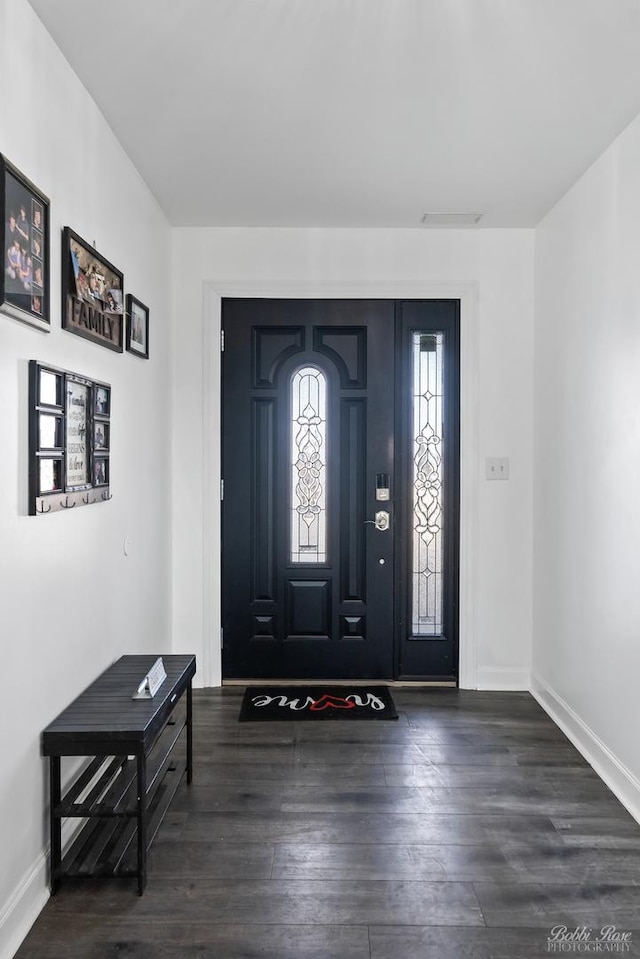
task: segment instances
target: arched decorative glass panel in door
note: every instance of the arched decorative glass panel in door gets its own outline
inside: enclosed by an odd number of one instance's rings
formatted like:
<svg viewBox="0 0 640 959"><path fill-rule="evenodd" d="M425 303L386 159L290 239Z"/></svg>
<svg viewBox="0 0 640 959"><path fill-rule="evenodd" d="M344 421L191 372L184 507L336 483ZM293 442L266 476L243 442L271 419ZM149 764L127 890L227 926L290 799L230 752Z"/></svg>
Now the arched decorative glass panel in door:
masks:
<svg viewBox="0 0 640 959"><path fill-rule="evenodd" d="M317 367L306 366L293 373L291 382L291 563L324 563L327 559L326 528L326 496L327 386L325 374Z"/></svg>

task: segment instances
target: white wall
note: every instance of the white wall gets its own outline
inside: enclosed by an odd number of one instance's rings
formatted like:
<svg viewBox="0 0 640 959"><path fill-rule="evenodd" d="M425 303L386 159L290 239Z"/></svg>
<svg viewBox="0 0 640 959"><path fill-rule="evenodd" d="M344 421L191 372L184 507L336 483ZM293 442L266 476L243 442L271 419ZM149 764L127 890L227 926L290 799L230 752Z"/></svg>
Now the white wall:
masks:
<svg viewBox="0 0 640 959"><path fill-rule="evenodd" d="M174 231L174 309L177 320L174 357L173 499L174 503L174 639L176 651L196 650L202 668L198 678L207 685L219 682L219 357L217 351L220 295L407 296L464 294L462 328L463 350L463 540L473 544L473 556L463 555L463 656L468 684L496 688L528 688L531 638L532 473L533 231L452 231L245 229L179 229ZM485 482L482 468L486 456L510 456L510 482Z"/></svg>
<svg viewBox="0 0 640 959"><path fill-rule="evenodd" d="M636 120L545 218L536 234L534 601L534 689L635 815L640 819L640 752L637 747L640 724L640 494L640 118Z"/></svg>
<svg viewBox="0 0 640 959"><path fill-rule="evenodd" d="M0 0L0 151L51 198L51 334L44 333L0 314L0 673L2 677L2 721L0 725L0 956L10 956L46 897L44 850L49 838L45 816L47 775L39 740L41 730L112 661L124 652L170 650L170 482L168 460L170 439L169 348L171 235L167 222L95 106L25 0ZM33 358L112 383L112 502L44 516L27 516L27 362ZM150 361L116 354L60 329L60 231L68 224L124 271L126 287L151 308ZM125 534L131 538L132 552L125 559L122 546Z"/></svg>

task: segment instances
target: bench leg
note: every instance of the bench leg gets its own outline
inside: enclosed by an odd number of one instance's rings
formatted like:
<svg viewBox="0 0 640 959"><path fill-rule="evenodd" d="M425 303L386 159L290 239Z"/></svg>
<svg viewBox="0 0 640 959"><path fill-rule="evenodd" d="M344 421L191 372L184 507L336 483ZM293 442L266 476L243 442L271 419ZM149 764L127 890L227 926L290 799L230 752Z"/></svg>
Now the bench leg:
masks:
<svg viewBox="0 0 640 959"><path fill-rule="evenodd" d="M192 730L193 708L192 684L190 680L187 690L186 715L186 748L187 752L186 759L186 764L187 784L191 784L192 780L193 754L193 741Z"/></svg>
<svg viewBox="0 0 640 959"><path fill-rule="evenodd" d="M55 814L61 800L61 760L59 756L50 756L50 830L51 850L50 867L51 873L50 880L51 896L55 895L59 887L60 881L61 853L61 817Z"/></svg>
<svg viewBox="0 0 640 959"><path fill-rule="evenodd" d="M147 872L147 795L146 756L138 753L137 760L137 839L138 895L142 895L146 886Z"/></svg>

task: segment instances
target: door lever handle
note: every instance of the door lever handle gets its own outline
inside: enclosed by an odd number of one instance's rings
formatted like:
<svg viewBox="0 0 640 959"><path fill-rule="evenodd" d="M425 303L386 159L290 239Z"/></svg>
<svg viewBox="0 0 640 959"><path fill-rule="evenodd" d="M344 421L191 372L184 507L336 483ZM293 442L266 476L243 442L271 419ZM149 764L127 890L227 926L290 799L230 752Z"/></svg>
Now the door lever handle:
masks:
<svg viewBox="0 0 640 959"><path fill-rule="evenodd" d="M389 529L390 523L390 517L389 512L383 510L376 512L374 520L366 520L364 525L369 524L374 525L378 531L384 531Z"/></svg>

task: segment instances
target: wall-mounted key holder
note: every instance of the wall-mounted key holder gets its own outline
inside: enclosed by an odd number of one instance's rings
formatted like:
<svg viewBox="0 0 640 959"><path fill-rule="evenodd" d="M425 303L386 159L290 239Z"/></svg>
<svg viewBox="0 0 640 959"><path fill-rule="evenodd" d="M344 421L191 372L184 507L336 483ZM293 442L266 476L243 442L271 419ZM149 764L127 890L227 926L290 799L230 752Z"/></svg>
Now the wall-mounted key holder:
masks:
<svg viewBox="0 0 640 959"><path fill-rule="evenodd" d="M108 384L31 360L29 364L29 515L38 515L106 501L110 499L111 403L111 388Z"/></svg>

